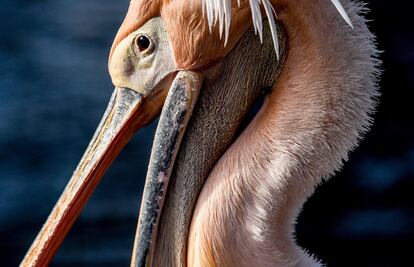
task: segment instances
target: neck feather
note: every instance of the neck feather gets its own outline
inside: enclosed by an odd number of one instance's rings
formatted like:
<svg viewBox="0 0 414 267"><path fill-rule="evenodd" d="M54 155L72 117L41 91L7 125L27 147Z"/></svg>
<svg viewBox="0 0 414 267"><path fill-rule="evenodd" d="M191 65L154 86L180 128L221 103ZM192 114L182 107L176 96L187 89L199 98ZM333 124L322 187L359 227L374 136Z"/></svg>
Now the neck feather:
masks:
<svg viewBox="0 0 414 267"><path fill-rule="evenodd" d="M376 85L379 64L373 36L367 28L365 19L360 15L367 11L361 4L349 1L343 1L356 29L351 29L337 13L330 1L314 0L310 5L308 1L287 0L275 5L281 23L285 29L288 40L287 58L279 79L256 117L216 165L202 190L193 215L189 239L188 266L320 266L317 262L296 246L293 236L295 220L303 204L323 178L327 178L339 169L364 132L368 129L377 94Z"/></svg>

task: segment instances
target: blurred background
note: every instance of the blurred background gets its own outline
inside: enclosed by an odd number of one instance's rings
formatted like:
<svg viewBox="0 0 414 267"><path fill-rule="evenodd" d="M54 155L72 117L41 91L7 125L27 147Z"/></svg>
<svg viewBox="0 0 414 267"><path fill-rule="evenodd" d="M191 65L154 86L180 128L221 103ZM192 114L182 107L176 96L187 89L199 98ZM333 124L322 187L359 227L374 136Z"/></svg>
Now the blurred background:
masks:
<svg viewBox="0 0 414 267"><path fill-rule="evenodd" d="M113 88L107 72L107 56L114 36L127 10L129 0L0 0L0 247L0 266L16 266L22 258L63 189L88 143L105 109ZM316 193L307 203L298 221L297 238L299 243L331 266L409 266L412 260L411 252L414 247L414 126L413 122L414 70L414 34L410 18L412 12L408 1L370 0L370 27L377 35L385 70L381 84L382 98L373 128L340 173L317 189ZM141 130L121 154L102 181L52 263L52 266L129 266L130 257L142 190L155 124Z"/></svg>

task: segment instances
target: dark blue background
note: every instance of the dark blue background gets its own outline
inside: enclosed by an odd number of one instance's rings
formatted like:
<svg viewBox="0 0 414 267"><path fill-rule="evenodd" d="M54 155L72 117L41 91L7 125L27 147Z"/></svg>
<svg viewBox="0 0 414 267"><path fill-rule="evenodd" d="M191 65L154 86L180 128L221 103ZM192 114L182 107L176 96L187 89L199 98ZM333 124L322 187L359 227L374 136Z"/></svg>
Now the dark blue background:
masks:
<svg viewBox="0 0 414 267"><path fill-rule="evenodd" d="M107 73L106 61L112 40L127 10L129 0L0 0L0 266L16 266L22 258L64 187L94 131L105 108L113 87ZM408 266L414 244L414 141L413 129L414 39L411 20L413 12L407 1L372 0L369 6L374 10L369 15L371 28L377 33L385 70L381 84L382 97L375 125L339 175L322 185L306 205L297 225L299 243L332 266ZM121 154L102 181L54 260L53 266L128 266L148 158L155 124L139 132Z"/></svg>

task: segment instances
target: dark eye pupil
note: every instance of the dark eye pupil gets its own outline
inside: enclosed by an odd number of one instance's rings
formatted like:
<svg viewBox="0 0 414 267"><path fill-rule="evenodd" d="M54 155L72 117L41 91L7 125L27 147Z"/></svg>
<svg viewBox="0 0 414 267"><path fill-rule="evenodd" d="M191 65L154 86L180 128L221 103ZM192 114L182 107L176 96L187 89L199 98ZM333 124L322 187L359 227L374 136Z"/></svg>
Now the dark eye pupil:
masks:
<svg viewBox="0 0 414 267"><path fill-rule="evenodd" d="M137 41L138 47L141 52L149 48L150 44L150 40L147 37L143 36L139 36Z"/></svg>

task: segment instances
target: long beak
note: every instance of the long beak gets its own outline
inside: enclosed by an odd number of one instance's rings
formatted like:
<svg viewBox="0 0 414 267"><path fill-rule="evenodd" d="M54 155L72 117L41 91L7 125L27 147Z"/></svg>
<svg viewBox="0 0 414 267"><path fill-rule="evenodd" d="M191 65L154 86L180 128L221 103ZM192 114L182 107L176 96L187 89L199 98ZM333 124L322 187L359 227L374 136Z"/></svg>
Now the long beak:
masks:
<svg viewBox="0 0 414 267"><path fill-rule="evenodd" d="M164 201L168 184L174 164L175 159L185 130L198 96L201 86L201 76L193 72L187 71L178 74L171 88L162 111L156 132L147 175L143 198L142 198L140 214L134 245L133 258L132 256L131 266L145 266L147 262L151 257L149 254L152 249L157 232L157 226L161 213L162 206Z"/></svg>
<svg viewBox="0 0 414 267"><path fill-rule="evenodd" d="M157 90L151 95L145 98L142 94L126 88L116 88L101 122L93 138L72 177L41 230L27 253L20 266L47 266L78 216L81 210L104 174L115 158L137 130L149 122L158 114L165 96L165 90ZM148 215L146 221L154 221L162 204L162 198L181 138L195 102L200 88L201 80L197 74L190 72L179 72L173 82L168 94L163 114L159 124L160 136L156 136L156 143L160 145L158 151L153 151L152 159L156 158L155 153L159 160L152 160L149 169L149 175L154 175L152 180L147 183L147 188L152 186L154 190L146 190L145 201L152 203L142 212ZM168 115L165 111L168 106Z"/></svg>

